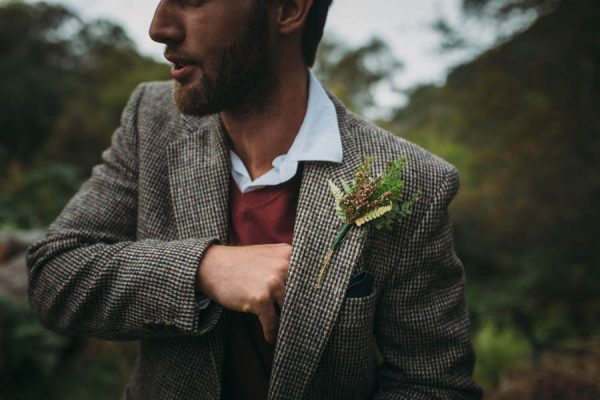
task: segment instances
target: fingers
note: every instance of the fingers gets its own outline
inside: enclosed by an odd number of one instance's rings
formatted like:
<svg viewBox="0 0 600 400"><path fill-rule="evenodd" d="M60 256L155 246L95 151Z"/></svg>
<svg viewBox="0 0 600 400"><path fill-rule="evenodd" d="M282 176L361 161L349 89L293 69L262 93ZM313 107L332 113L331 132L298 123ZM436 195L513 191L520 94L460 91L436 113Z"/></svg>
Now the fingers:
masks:
<svg viewBox="0 0 600 400"><path fill-rule="evenodd" d="M284 303L284 297L285 289L287 282L289 271L289 262L284 263L286 264L282 264L282 268L279 269L277 273L278 275L271 280L271 286L270 291L273 302L277 315L279 316L283 307ZM288 247L291 249L291 246L284 244L280 244Z"/></svg>
<svg viewBox="0 0 600 400"><path fill-rule="evenodd" d="M265 249L270 249L268 250L276 251L280 253L285 257L289 259L291 255L292 251L292 246L286 243L277 243L275 244L258 245L260 246L264 246Z"/></svg>
<svg viewBox="0 0 600 400"><path fill-rule="evenodd" d="M253 313L258 317L262 327L265 340L270 343L275 343L279 324L279 317L284 305L284 295L292 250L291 245L284 243L243 246L236 249L224 246L225 251L233 252L232 257L223 257L228 268L219 268L223 272L218 280L222 295L217 300L225 307L237 311Z"/></svg>
<svg viewBox="0 0 600 400"><path fill-rule="evenodd" d="M282 277L284 285L288 282L287 281L289 273L289 259L288 261L285 265L285 269L283 270Z"/></svg>
<svg viewBox="0 0 600 400"><path fill-rule="evenodd" d="M274 301L273 305L274 305L277 316L281 316L281 309L283 308L284 300L284 284L274 292Z"/></svg>
<svg viewBox="0 0 600 400"><path fill-rule="evenodd" d="M274 344L276 341L277 333L279 326L279 318L284 302L284 298L285 282L280 282L271 292L271 296L266 296L261 299L256 314L262 326L265 339L268 343Z"/></svg>
<svg viewBox="0 0 600 400"><path fill-rule="evenodd" d="M274 293L274 299L277 305L279 305L280 308L283 308L284 300L284 291L283 286L281 289Z"/></svg>
<svg viewBox="0 0 600 400"><path fill-rule="evenodd" d="M268 343L274 344L276 340L277 332L279 323L279 319L276 312L273 304L265 304L257 315L262 326L265 339Z"/></svg>

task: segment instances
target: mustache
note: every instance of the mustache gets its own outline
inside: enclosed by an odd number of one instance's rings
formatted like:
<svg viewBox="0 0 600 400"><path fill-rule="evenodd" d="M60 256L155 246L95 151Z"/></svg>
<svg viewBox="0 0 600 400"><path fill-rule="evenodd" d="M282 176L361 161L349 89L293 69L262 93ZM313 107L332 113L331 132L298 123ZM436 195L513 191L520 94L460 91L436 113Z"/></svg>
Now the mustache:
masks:
<svg viewBox="0 0 600 400"><path fill-rule="evenodd" d="M170 60L175 60L178 62L201 65L200 57L192 53L179 50L171 46L166 46L164 53L164 57Z"/></svg>

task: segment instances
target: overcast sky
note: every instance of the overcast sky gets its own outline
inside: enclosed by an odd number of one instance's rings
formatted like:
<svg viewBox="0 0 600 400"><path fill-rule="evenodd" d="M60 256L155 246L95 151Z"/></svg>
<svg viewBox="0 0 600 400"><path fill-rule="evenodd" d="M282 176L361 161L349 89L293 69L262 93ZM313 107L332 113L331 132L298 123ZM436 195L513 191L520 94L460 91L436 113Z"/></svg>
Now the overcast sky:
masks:
<svg viewBox="0 0 600 400"><path fill-rule="evenodd" d="M374 35L380 36L389 44L395 56L404 63L405 69L397 76L396 85L403 90L420 83L435 82L443 82L449 67L468 58L469 54L440 55L437 50L440 40L440 36L431 29L432 22L441 16L460 23L460 0L334 0L327 26L326 32L333 33L347 43L357 45L363 43ZM87 20L97 18L108 18L124 26L141 51L162 60L163 46L152 41L148 36L148 28L158 0L49 0L70 6ZM397 104L398 98L386 92L379 94L379 103ZM485 31L475 35L485 36Z"/></svg>

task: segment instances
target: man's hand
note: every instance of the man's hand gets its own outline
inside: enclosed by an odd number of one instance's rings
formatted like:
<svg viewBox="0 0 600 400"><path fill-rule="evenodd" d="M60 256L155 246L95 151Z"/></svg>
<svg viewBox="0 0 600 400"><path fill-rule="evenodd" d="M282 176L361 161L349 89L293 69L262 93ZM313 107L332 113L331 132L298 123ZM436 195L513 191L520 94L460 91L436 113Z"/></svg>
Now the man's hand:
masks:
<svg viewBox="0 0 600 400"><path fill-rule="evenodd" d="M244 246L234 246L212 245L207 249L202 259L197 272L197 288L210 298L226 308L236 311L253 313L257 315L263 328L265 338L270 344L275 342L279 320L275 307L275 303L283 307L285 283L287 279L292 247L284 243L276 244Z"/></svg>

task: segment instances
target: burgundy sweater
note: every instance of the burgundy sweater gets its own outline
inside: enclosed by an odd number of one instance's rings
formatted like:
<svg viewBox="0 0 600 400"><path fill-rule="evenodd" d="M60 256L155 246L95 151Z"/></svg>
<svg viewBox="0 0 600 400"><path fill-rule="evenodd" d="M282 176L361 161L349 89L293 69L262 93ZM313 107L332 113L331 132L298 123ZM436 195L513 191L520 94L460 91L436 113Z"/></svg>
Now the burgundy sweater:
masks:
<svg viewBox="0 0 600 400"><path fill-rule="evenodd" d="M299 190L302 164L301 162L297 174L291 180L275 186L268 186L261 189L245 193L241 193L235 181L231 178L231 205L229 243L233 245L246 245L284 243L291 244ZM237 312L225 309L227 321L226 328L226 345L223 384L223 400L266 400L273 359L274 346L265 341L262 327L257 316L253 314Z"/></svg>

